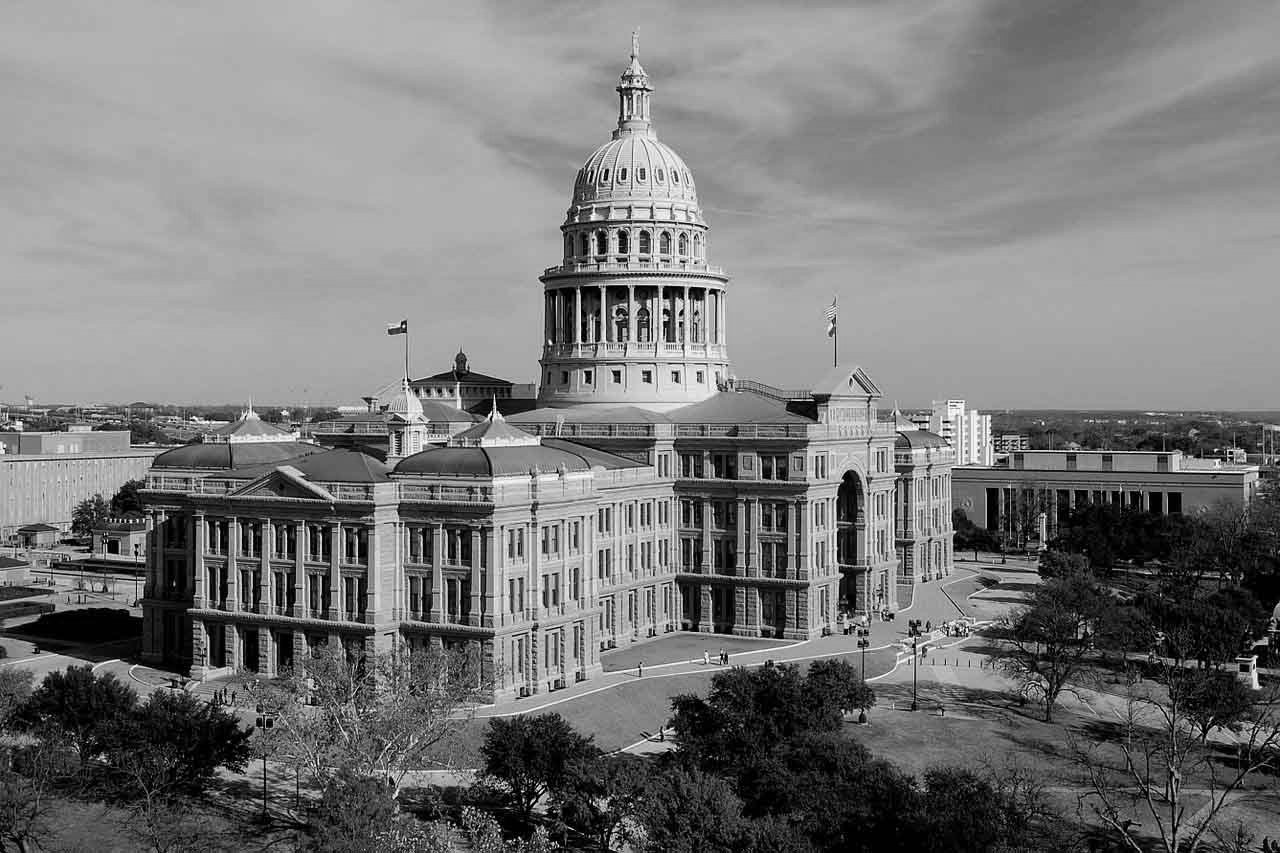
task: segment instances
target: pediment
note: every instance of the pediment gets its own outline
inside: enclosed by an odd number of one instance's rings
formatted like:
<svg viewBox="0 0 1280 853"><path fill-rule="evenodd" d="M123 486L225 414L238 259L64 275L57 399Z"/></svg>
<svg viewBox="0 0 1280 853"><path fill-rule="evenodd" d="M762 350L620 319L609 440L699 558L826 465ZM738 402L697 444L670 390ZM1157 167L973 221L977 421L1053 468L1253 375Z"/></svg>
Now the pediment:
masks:
<svg viewBox="0 0 1280 853"><path fill-rule="evenodd" d="M837 397L878 398L883 396L881 389L860 366L832 368L814 385L813 392L815 396Z"/></svg>
<svg viewBox="0 0 1280 853"><path fill-rule="evenodd" d="M279 466L271 472L248 483L229 495L236 497L273 497L295 499L334 501L335 497L327 490L306 480L305 475L292 466Z"/></svg>

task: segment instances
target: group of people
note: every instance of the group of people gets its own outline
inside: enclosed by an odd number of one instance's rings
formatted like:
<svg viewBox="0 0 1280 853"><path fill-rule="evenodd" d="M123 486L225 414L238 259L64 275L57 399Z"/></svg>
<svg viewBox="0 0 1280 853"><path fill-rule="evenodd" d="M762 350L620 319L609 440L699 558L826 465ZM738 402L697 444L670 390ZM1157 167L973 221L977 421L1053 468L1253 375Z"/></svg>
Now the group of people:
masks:
<svg viewBox="0 0 1280 853"><path fill-rule="evenodd" d="M729 662L729 653L722 648L718 652L718 664L721 666L728 666ZM710 660L711 662L709 651L704 649L703 658L704 665L710 665Z"/></svg>

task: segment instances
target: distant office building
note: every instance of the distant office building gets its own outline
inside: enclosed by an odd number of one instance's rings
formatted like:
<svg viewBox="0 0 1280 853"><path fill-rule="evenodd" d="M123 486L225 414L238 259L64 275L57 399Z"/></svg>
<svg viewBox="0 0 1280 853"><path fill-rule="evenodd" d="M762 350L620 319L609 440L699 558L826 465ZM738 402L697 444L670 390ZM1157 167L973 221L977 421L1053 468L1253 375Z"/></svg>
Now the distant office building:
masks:
<svg viewBox="0 0 1280 853"><path fill-rule="evenodd" d="M1185 457L1180 451L1043 451L1014 451L1007 460L994 467L956 467L953 471L953 502L977 524L991 530L1009 531L1018 503L1039 495L1050 537L1073 509L1088 504L1116 504L1161 514L1202 513L1219 504L1242 504L1252 500L1258 490L1259 466Z"/></svg>
<svg viewBox="0 0 1280 853"><path fill-rule="evenodd" d="M1029 439L1025 434L1007 433L995 437L993 441L994 455L999 456L1006 455L1016 452L1029 450Z"/></svg>
<svg viewBox="0 0 1280 853"><path fill-rule="evenodd" d="M91 431L86 428L59 432L0 432L0 542L17 541L20 528L43 524L63 533L69 529L73 509L77 503L99 492L108 498L128 480L144 478L152 460L163 448L130 448L128 431ZM57 537L42 529L43 539Z"/></svg>
<svg viewBox="0 0 1280 853"><path fill-rule="evenodd" d="M991 465L994 461L991 433L991 417L976 410L968 409L964 400L933 401L931 411L915 413L909 419L919 430L927 430L942 436L955 450L957 465Z"/></svg>

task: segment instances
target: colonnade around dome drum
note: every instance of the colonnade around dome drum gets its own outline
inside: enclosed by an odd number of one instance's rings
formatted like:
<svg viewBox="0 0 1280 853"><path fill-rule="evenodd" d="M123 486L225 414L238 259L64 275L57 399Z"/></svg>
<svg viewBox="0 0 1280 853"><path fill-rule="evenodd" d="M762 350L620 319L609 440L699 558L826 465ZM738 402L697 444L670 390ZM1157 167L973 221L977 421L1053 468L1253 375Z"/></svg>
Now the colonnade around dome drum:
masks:
<svg viewBox="0 0 1280 853"><path fill-rule="evenodd" d="M575 356L601 354L634 355L687 354L710 358L726 358L726 310L724 288L687 284L613 284L597 281L589 284L557 286L545 293L545 335L547 355Z"/></svg>

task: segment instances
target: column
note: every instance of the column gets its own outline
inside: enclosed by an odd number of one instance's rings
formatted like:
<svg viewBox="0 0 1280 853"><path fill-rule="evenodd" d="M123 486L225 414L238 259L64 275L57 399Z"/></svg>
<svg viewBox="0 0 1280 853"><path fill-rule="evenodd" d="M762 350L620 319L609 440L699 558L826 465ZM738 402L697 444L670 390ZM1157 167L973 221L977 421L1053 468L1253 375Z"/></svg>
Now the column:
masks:
<svg viewBox="0 0 1280 853"><path fill-rule="evenodd" d="M660 280L657 285L656 298L656 317L651 317L651 322L654 326L652 337L655 342L662 343L667 343L666 329L663 317L665 307L664 302L664 287ZM656 349L659 353L662 347L657 347Z"/></svg>
<svg viewBox="0 0 1280 853"><path fill-rule="evenodd" d="M485 585L483 599L483 617L479 623L485 627L493 627L498 607L503 595L501 584L501 574L498 569L500 539L497 527L491 527L487 531L483 546L486 552Z"/></svg>
<svg viewBox="0 0 1280 853"><path fill-rule="evenodd" d="M637 307L635 299L635 286L629 283L628 288L628 333L629 341L633 342L637 342Z"/></svg>
<svg viewBox="0 0 1280 853"><path fill-rule="evenodd" d="M192 585L193 606L198 608L209 607L210 604L206 596L206 571L204 555L207 549L206 539L208 526L203 512L197 512L192 515L194 526L193 537L194 549ZM193 648L193 660L196 653ZM199 620L194 620L194 624Z"/></svg>
<svg viewBox="0 0 1280 853"><path fill-rule="evenodd" d="M600 306L598 312L599 328L598 343L609 342L612 338L609 327L607 312L607 287L602 284L599 287L599 296Z"/></svg>
<svg viewBox="0 0 1280 853"><path fill-rule="evenodd" d="M583 341L582 328L583 323L582 312L582 298L581 287L574 286L574 305L575 315L574 330L572 340L574 344L580 346Z"/></svg>
<svg viewBox="0 0 1280 853"><path fill-rule="evenodd" d="M686 351L690 342L690 326L692 315L690 303L690 287L686 284L683 289L683 298L682 309L684 320L682 334L682 343Z"/></svg>
<svg viewBox="0 0 1280 853"><path fill-rule="evenodd" d="M750 528L748 542L750 550L749 564L751 575L756 577L760 576L762 567L760 533L762 526L762 508L760 499L756 498L751 501L749 508Z"/></svg>
<svg viewBox="0 0 1280 853"><path fill-rule="evenodd" d="M717 292L717 300L719 312L719 333L717 343L723 346L727 344L727 309L725 297L727 295L723 289Z"/></svg>
<svg viewBox="0 0 1280 853"><path fill-rule="evenodd" d="M471 538L471 556L470 577L471 581L470 600L470 615L468 621L469 625L477 626L481 624L480 613L481 591L481 537L479 529L472 529L469 534Z"/></svg>
<svg viewBox="0 0 1280 853"><path fill-rule="evenodd" d="M700 604L701 612L699 622L699 632L712 633L714 628L712 601L711 585L707 584L700 584L698 587L698 593L700 597Z"/></svg>
<svg viewBox="0 0 1280 853"><path fill-rule="evenodd" d="M802 498L794 502L794 512L789 513L789 523L794 521L794 527L789 528L789 539L797 546L793 556L789 554L790 569L789 576L802 580L808 580L810 576L809 546L810 542L808 500Z"/></svg>
<svg viewBox="0 0 1280 853"><path fill-rule="evenodd" d="M342 557L343 543L343 531L340 524L334 523L330 527L331 549L329 573L329 606L326 611L326 619L338 619L341 612L341 581L340 562ZM321 603L323 607L323 597Z"/></svg>
<svg viewBox="0 0 1280 853"><path fill-rule="evenodd" d="M436 523L433 527L432 570L432 594L429 621L438 623L443 621L444 589L442 560L445 547L444 534L444 527L442 523Z"/></svg>
<svg viewBox="0 0 1280 853"><path fill-rule="evenodd" d="M702 525L701 532L703 561L701 571L708 574L714 573L714 551L711 533L712 503L709 498L702 498ZM689 500L697 500L696 497Z"/></svg>
<svg viewBox="0 0 1280 853"><path fill-rule="evenodd" d="M262 532L261 538L262 548L259 561L260 570L259 589L259 603L258 613L272 613L271 587L272 575L271 557L275 552L276 545L275 538L275 526L272 520L264 519L260 521Z"/></svg>
<svg viewBox="0 0 1280 853"><path fill-rule="evenodd" d="M294 525L295 545L293 584L293 599L294 603L289 615L300 618L304 612L306 597L305 583L306 579L305 562L309 545L305 521L296 521ZM295 648L295 660L301 660L297 657Z"/></svg>
<svg viewBox="0 0 1280 853"><path fill-rule="evenodd" d="M228 517L227 522L227 530L228 542L226 550L227 609L233 611L238 609L239 593L239 576L238 561L240 540L239 521L238 517ZM228 660L235 660L229 656Z"/></svg>

